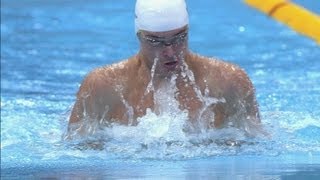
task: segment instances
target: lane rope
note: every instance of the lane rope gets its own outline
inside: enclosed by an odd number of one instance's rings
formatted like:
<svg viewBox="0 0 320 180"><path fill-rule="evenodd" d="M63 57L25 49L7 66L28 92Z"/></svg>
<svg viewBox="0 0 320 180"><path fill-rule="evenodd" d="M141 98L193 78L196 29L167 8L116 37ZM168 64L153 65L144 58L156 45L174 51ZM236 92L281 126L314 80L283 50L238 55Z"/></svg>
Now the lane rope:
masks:
<svg viewBox="0 0 320 180"><path fill-rule="evenodd" d="M294 3L289 0L244 0L247 4L261 11L267 15L285 24L294 30L304 35L313 39L320 45L320 19L319 15L315 14L300 6Z"/></svg>

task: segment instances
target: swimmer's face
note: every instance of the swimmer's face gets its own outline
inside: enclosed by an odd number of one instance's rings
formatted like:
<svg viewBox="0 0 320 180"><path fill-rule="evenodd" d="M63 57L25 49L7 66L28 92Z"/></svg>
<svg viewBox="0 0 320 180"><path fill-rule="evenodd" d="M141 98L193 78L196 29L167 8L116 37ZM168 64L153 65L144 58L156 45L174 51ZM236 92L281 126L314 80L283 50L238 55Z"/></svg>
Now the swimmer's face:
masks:
<svg viewBox="0 0 320 180"><path fill-rule="evenodd" d="M171 31L161 32L139 31L137 34L141 44L141 48L140 52L147 62L148 67L151 68L154 64L156 57L158 60L156 68L157 72L161 74L165 74L169 72L175 72L179 70L182 63L187 54L188 38L188 27L187 26Z"/></svg>

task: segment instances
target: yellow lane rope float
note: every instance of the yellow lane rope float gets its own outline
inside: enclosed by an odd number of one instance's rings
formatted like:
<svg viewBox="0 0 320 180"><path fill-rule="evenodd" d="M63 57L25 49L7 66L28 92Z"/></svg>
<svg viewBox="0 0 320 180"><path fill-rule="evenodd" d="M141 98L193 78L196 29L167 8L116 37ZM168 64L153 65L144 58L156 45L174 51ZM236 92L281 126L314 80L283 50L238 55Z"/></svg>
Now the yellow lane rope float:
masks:
<svg viewBox="0 0 320 180"><path fill-rule="evenodd" d="M245 0L246 3L255 8L263 12L281 22L287 25L296 31L315 40L320 45L320 17L317 15L296 4L293 3L288 0Z"/></svg>

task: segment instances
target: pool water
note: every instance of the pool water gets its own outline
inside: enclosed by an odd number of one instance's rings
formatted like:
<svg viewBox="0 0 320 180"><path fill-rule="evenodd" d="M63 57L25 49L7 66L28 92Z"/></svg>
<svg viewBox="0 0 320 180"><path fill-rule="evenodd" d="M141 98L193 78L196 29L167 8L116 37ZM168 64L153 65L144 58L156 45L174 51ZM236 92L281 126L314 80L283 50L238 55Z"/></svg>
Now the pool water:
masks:
<svg viewBox="0 0 320 180"><path fill-rule="evenodd" d="M271 136L246 137L243 132L232 128L207 132L194 137L187 136L181 132L181 124L185 118L183 114L164 114L160 118L151 113L141 119L141 123L136 127L115 126L94 137L83 140L67 142L62 138L66 130L68 119L79 85L87 73L97 67L113 63L137 53L139 46L134 30L134 0L113 1L93 0L89 1L47 0L27 0L23 1L1 0L1 179L31 179L35 178L88 179L132 178L141 179L179 178L192 179L198 178L249 179L320 179L320 49L317 43L251 8L239 0L222 1L214 0L187 1L190 15L190 37L189 46L192 51L210 57L217 57L237 64L247 71L255 86L264 128ZM320 14L320 4L310 0L296 0L295 2L315 12ZM219 140L228 138L236 140L239 144L231 145ZM93 146L86 146L89 141Z"/></svg>

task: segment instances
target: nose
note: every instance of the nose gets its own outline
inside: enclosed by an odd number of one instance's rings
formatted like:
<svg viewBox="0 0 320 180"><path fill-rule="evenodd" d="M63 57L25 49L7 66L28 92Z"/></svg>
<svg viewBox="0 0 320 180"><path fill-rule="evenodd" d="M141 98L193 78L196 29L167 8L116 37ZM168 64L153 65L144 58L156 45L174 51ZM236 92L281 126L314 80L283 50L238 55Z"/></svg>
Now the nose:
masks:
<svg viewBox="0 0 320 180"><path fill-rule="evenodd" d="M173 57L175 55L175 51L172 45L173 44L170 44L166 43L164 47L162 48L164 48L163 51L163 55L166 57Z"/></svg>
<svg viewBox="0 0 320 180"><path fill-rule="evenodd" d="M171 46L173 43L169 41L167 42L168 41L164 41L163 45L166 46Z"/></svg>

